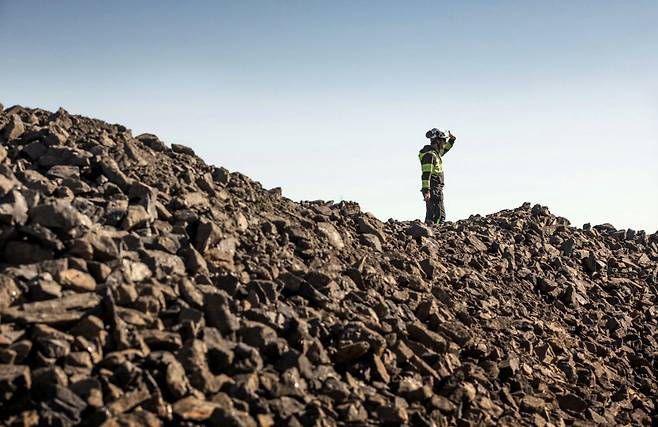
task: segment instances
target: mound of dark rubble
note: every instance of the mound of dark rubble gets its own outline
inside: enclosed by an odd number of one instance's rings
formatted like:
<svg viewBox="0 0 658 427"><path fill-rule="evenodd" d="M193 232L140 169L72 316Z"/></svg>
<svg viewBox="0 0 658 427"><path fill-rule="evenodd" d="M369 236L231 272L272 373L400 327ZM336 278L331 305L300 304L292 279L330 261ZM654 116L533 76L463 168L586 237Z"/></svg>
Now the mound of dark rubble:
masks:
<svg viewBox="0 0 658 427"><path fill-rule="evenodd" d="M243 427L368 425L459 426L492 425L649 425L658 423L658 235L603 226L577 228L537 204L429 228L418 222L381 222L351 202L294 202L238 173L203 163L188 146L166 145L153 134L134 136L125 127L57 111L11 107L0 113L0 422L5 425L106 426L210 425Z"/></svg>

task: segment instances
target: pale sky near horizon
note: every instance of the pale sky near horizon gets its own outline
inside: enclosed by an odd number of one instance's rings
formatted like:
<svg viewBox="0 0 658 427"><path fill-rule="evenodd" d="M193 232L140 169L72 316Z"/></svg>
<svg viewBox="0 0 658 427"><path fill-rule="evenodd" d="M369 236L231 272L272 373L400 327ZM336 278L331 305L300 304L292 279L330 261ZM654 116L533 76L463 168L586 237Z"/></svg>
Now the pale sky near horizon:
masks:
<svg viewBox="0 0 658 427"><path fill-rule="evenodd" d="M113 2L0 0L0 100L6 107L15 104L54 110L62 106L71 112L126 125L135 133L153 132L166 142L189 145L208 163L244 173L269 188L282 186L284 195L295 200L354 200L383 220L423 218L418 151L426 142L425 131L433 126L452 130L459 137L453 150L445 156L447 217L450 221L519 206L525 201L541 203L578 226L608 222L618 227L658 231L658 3L654 1L480 1L458 2L420 1L243 1L117 1Z"/></svg>

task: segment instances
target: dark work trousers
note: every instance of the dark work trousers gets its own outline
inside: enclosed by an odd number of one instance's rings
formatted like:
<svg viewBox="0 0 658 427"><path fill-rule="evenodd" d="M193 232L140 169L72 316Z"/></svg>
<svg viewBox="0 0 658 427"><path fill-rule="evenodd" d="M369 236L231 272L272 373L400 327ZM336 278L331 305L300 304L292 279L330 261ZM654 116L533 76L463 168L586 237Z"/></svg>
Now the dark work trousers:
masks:
<svg viewBox="0 0 658 427"><path fill-rule="evenodd" d="M426 201L426 211L425 224L437 224L445 222L445 213L443 191L443 185L436 185L431 187L430 192L430 199Z"/></svg>

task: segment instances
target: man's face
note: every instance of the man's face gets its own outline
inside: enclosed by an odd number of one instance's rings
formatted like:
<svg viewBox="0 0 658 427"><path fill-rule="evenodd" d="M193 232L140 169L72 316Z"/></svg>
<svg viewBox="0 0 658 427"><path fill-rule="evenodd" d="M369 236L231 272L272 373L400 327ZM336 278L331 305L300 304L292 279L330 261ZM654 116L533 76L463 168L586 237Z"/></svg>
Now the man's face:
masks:
<svg viewBox="0 0 658 427"><path fill-rule="evenodd" d="M445 140L438 138L436 138L432 140L432 145L433 145L438 149L444 148L443 147L445 143Z"/></svg>

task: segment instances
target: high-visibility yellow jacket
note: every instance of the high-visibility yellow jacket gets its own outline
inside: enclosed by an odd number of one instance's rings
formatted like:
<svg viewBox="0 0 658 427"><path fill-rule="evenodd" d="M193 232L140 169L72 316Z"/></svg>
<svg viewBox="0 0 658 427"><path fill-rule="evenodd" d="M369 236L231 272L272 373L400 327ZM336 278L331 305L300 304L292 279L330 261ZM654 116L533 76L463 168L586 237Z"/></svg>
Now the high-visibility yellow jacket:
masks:
<svg viewBox="0 0 658 427"><path fill-rule="evenodd" d="M431 145L427 145L422 148L418 155L421 165L422 173L421 177L422 185L421 191L424 192L428 191L435 186L444 184L444 175L442 158L453 146L456 138L453 135L442 147L440 150L435 150Z"/></svg>

